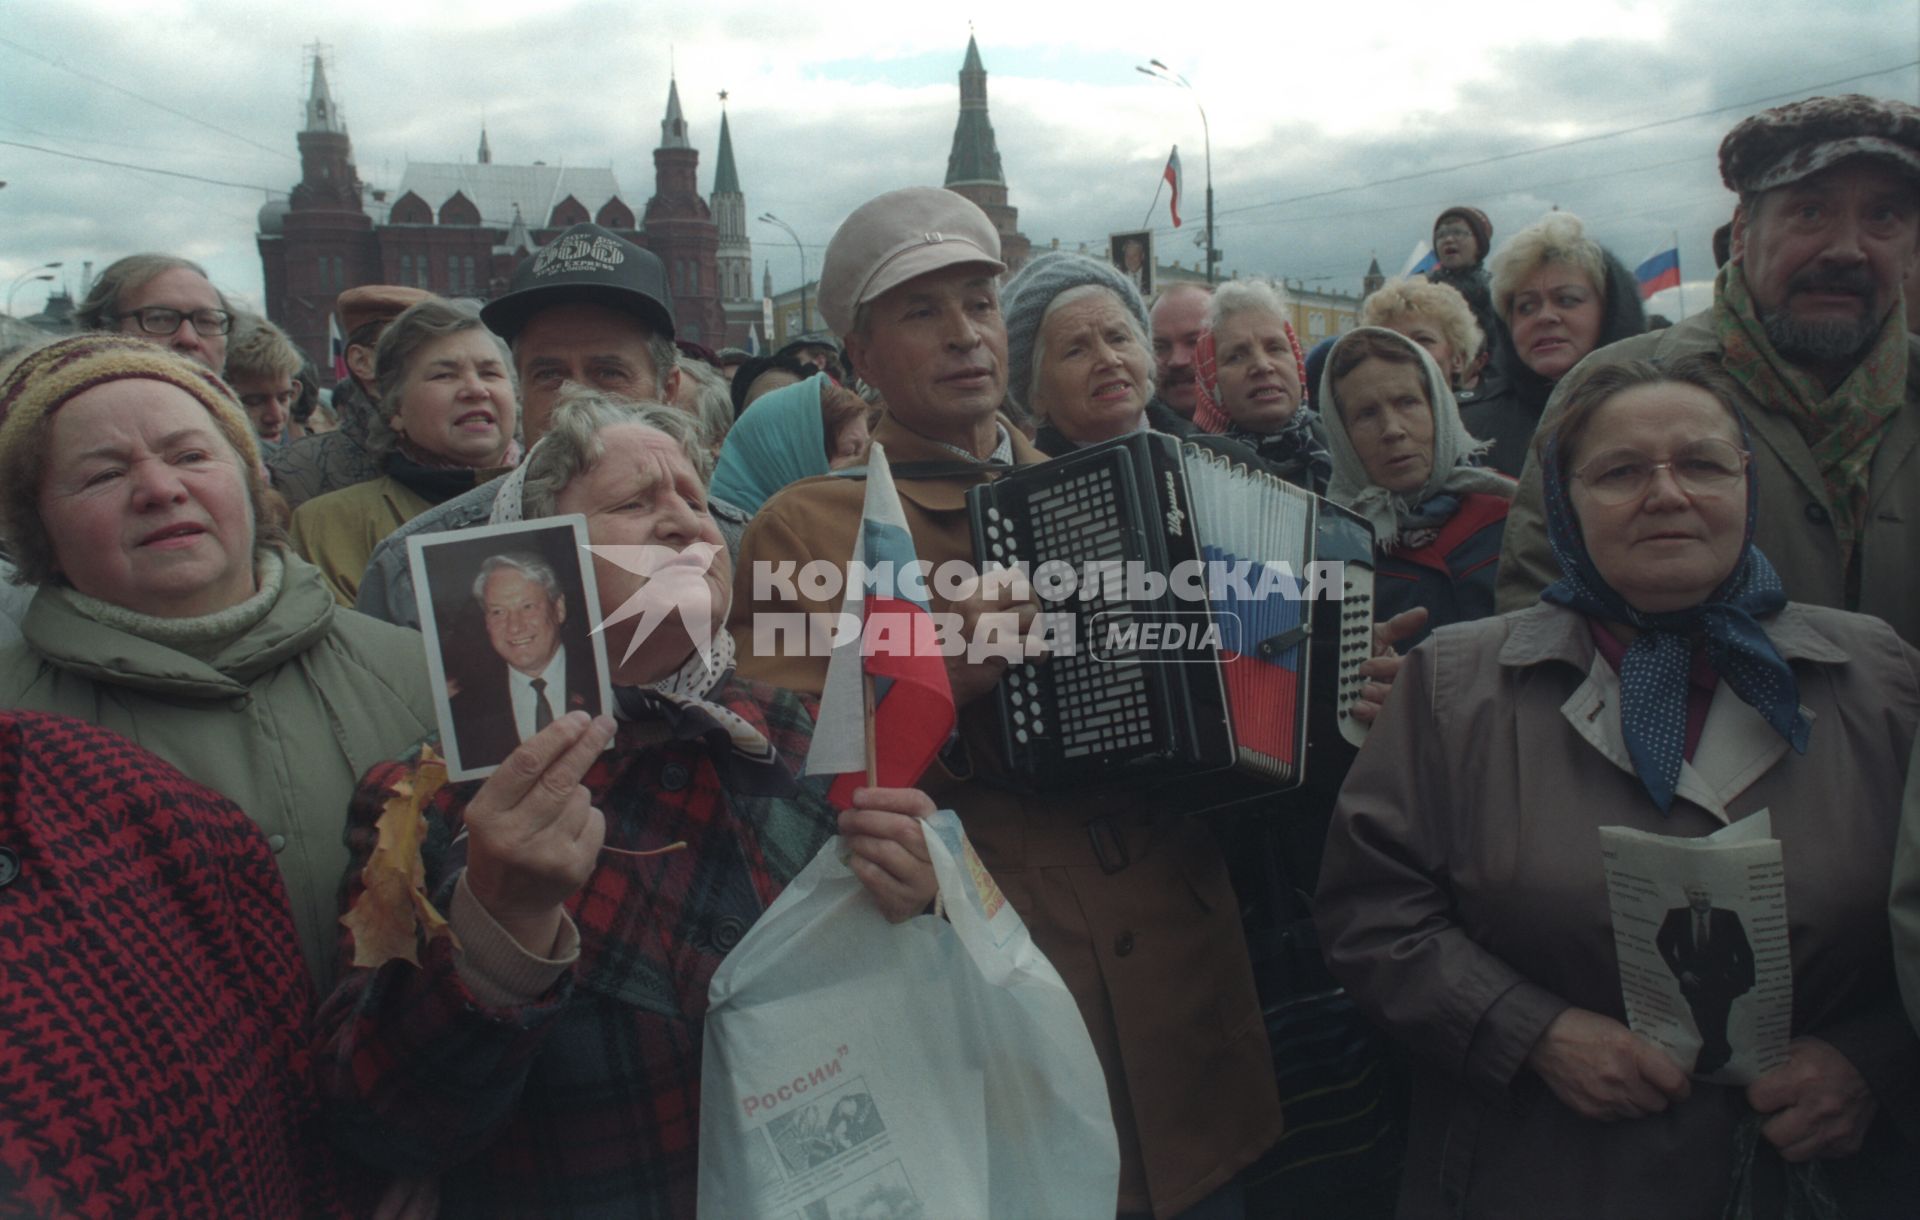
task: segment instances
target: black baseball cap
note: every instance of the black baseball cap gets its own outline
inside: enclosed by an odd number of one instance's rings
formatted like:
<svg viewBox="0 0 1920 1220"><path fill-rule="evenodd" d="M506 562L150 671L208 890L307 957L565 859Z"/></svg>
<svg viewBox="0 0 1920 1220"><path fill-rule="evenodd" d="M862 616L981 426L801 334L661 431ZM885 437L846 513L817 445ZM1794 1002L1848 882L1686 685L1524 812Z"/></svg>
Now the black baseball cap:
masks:
<svg viewBox="0 0 1920 1220"><path fill-rule="evenodd" d="M518 264L513 273L508 293L482 307L481 318L492 331L511 343L529 319L542 309L565 303L595 304L635 316L661 337L673 338L675 330L666 270L659 257L597 224L583 223L570 227Z"/></svg>

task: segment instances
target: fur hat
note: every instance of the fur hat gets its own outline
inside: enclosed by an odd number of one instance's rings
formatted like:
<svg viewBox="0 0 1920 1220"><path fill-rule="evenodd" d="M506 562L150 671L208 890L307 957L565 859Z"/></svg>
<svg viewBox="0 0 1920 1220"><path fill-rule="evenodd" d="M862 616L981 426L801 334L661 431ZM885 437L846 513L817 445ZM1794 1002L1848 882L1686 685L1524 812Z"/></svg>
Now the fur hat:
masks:
<svg viewBox="0 0 1920 1220"><path fill-rule="evenodd" d="M1435 232L1448 218L1457 218L1467 225L1474 235L1477 245L1476 261L1484 261L1490 252L1493 227L1489 217L1480 209L1466 205L1457 205L1440 212L1433 225Z"/></svg>
<svg viewBox="0 0 1920 1220"><path fill-rule="evenodd" d="M1042 320L1050 303L1064 291L1093 284L1111 291L1134 318L1143 337L1152 331L1144 302L1133 280L1107 262L1071 252L1047 252L1031 260L1007 283L1001 307L1008 334L1008 394L1015 402L1031 411L1036 409L1030 398L1034 372L1032 364Z"/></svg>
<svg viewBox="0 0 1920 1220"><path fill-rule="evenodd" d="M1808 99L1761 112L1742 121L1723 138L1718 155L1724 185L1745 196L1793 183L1851 157L1870 156L1886 161L1912 179L1920 180L1920 107L1904 102L1852 94Z"/></svg>

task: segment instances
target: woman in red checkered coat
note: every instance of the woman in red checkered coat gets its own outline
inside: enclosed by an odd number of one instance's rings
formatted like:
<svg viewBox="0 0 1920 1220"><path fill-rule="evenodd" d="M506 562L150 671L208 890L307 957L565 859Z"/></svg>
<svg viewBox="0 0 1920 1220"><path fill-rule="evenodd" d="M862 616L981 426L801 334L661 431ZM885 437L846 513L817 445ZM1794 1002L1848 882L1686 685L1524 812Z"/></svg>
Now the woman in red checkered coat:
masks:
<svg viewBox="0 0 1920 1220"><path fill-rule="evenodd" d="M455 935L423 938L419 967L403 960L353 968L354 935L342 935L339 985L321 1013L323 1083L348 1146L370 1162L404 1173L440 1172L441 1216L690 1216L694 1213L703 1025L710 976L761 913L837 829L852 851L852 865L891 919L922 912L935 890L918 821L933 805L918 790L874 789L855 794L860 807L835 816L820 787L797 774L812 733L811 707L790 692L735 678L725 621L732 581L726 551L704 501L710 457L686 414L583 393L562 404L552 427L500 495L495 520L583 512L595 545L661 546L711 558L701 577L712 598L705 637L671 616L630 648L634 619L606 627L619 721L573 712L525 742L489 780L445 786L428 802L423 856L426 892ZM375 824L397 785L418 778L418 752L367 774L350 812L351 901L378 839ZM612 619L643 580L596 557L601 613Z"/></svg>

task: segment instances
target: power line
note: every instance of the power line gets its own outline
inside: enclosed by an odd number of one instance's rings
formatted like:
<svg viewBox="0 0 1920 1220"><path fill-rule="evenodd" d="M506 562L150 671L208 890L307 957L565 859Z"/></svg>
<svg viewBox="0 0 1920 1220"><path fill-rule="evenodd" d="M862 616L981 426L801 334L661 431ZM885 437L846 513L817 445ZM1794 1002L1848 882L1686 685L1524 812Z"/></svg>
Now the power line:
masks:
<svg viewBox="0 0 1920 1220"><path fill-rule="evenodd" d="M1792 90L1618 129L1460 163L1292 197L1217 211L1217 215L1236 214L1405 182L1470 168L1477 168L1544 152L1587 144L1753 106L1919 66L1919 59L1863 73L1800 87Z"/></svg>
<svg viewBox="0 0 1920 1220"><path fill-rule="evenodd" d="M1920 66L1920 59L1804 86L1782 92L1681 115L1469 161L1351 185L1232 208L1217 209L1216 216L1236 215L1426 178L1465 169L1475 168L1563 148L1573 147L1754 106ZM1576 177L1530 187L1510 188L1493 197L1505 197L1520 191L1584 180ZM1329 217L1285 217L1255 223L1291 225ZM1164 225L1153 230L1155 237L1175 235L1177 231ZM1656 167L1643 166L1615 172L1633 172ZM1090 244L1105 238L1085 238L1081 244ZM1597 178L1615 176L1611 173L1589 176Z"/></svg>
<svg viewBox="0 0 1920 1220"><path fill-rule="evenodd" d="M0 146L14 147L79 161L227 187L257 191L270 195L287 193L285 191L254 184L226 181L193 174L78 154L12 140L0 139Z"/></svg>
<svg viewBox="0 0 1920 1220"><path fill-rule="evenodd" d="M267 146L248 137L217 126L195 115L185 112L49 57L4 37L0 37L0 44L54 67L147 105L286 160L295 160L285 149Z"/></svg>

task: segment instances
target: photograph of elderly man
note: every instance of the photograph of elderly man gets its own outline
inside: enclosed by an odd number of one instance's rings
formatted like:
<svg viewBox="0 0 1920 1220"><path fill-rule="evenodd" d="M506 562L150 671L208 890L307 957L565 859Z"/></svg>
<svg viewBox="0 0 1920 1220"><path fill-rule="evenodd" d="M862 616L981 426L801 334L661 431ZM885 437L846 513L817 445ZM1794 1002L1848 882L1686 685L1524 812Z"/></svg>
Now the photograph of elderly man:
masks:
<svg viewBox="0 0 1920 1220"><path fill-rule="evenodd" d="M578 612L569 620L569 602L555 568L538 554L526 550L489 556L480 565L472 586L473 601L479 612L493 656L476 662L476 676L449 699L463 768L496 766L519 744L571 710L590 708L595 681L593 656Z"/></svg>

